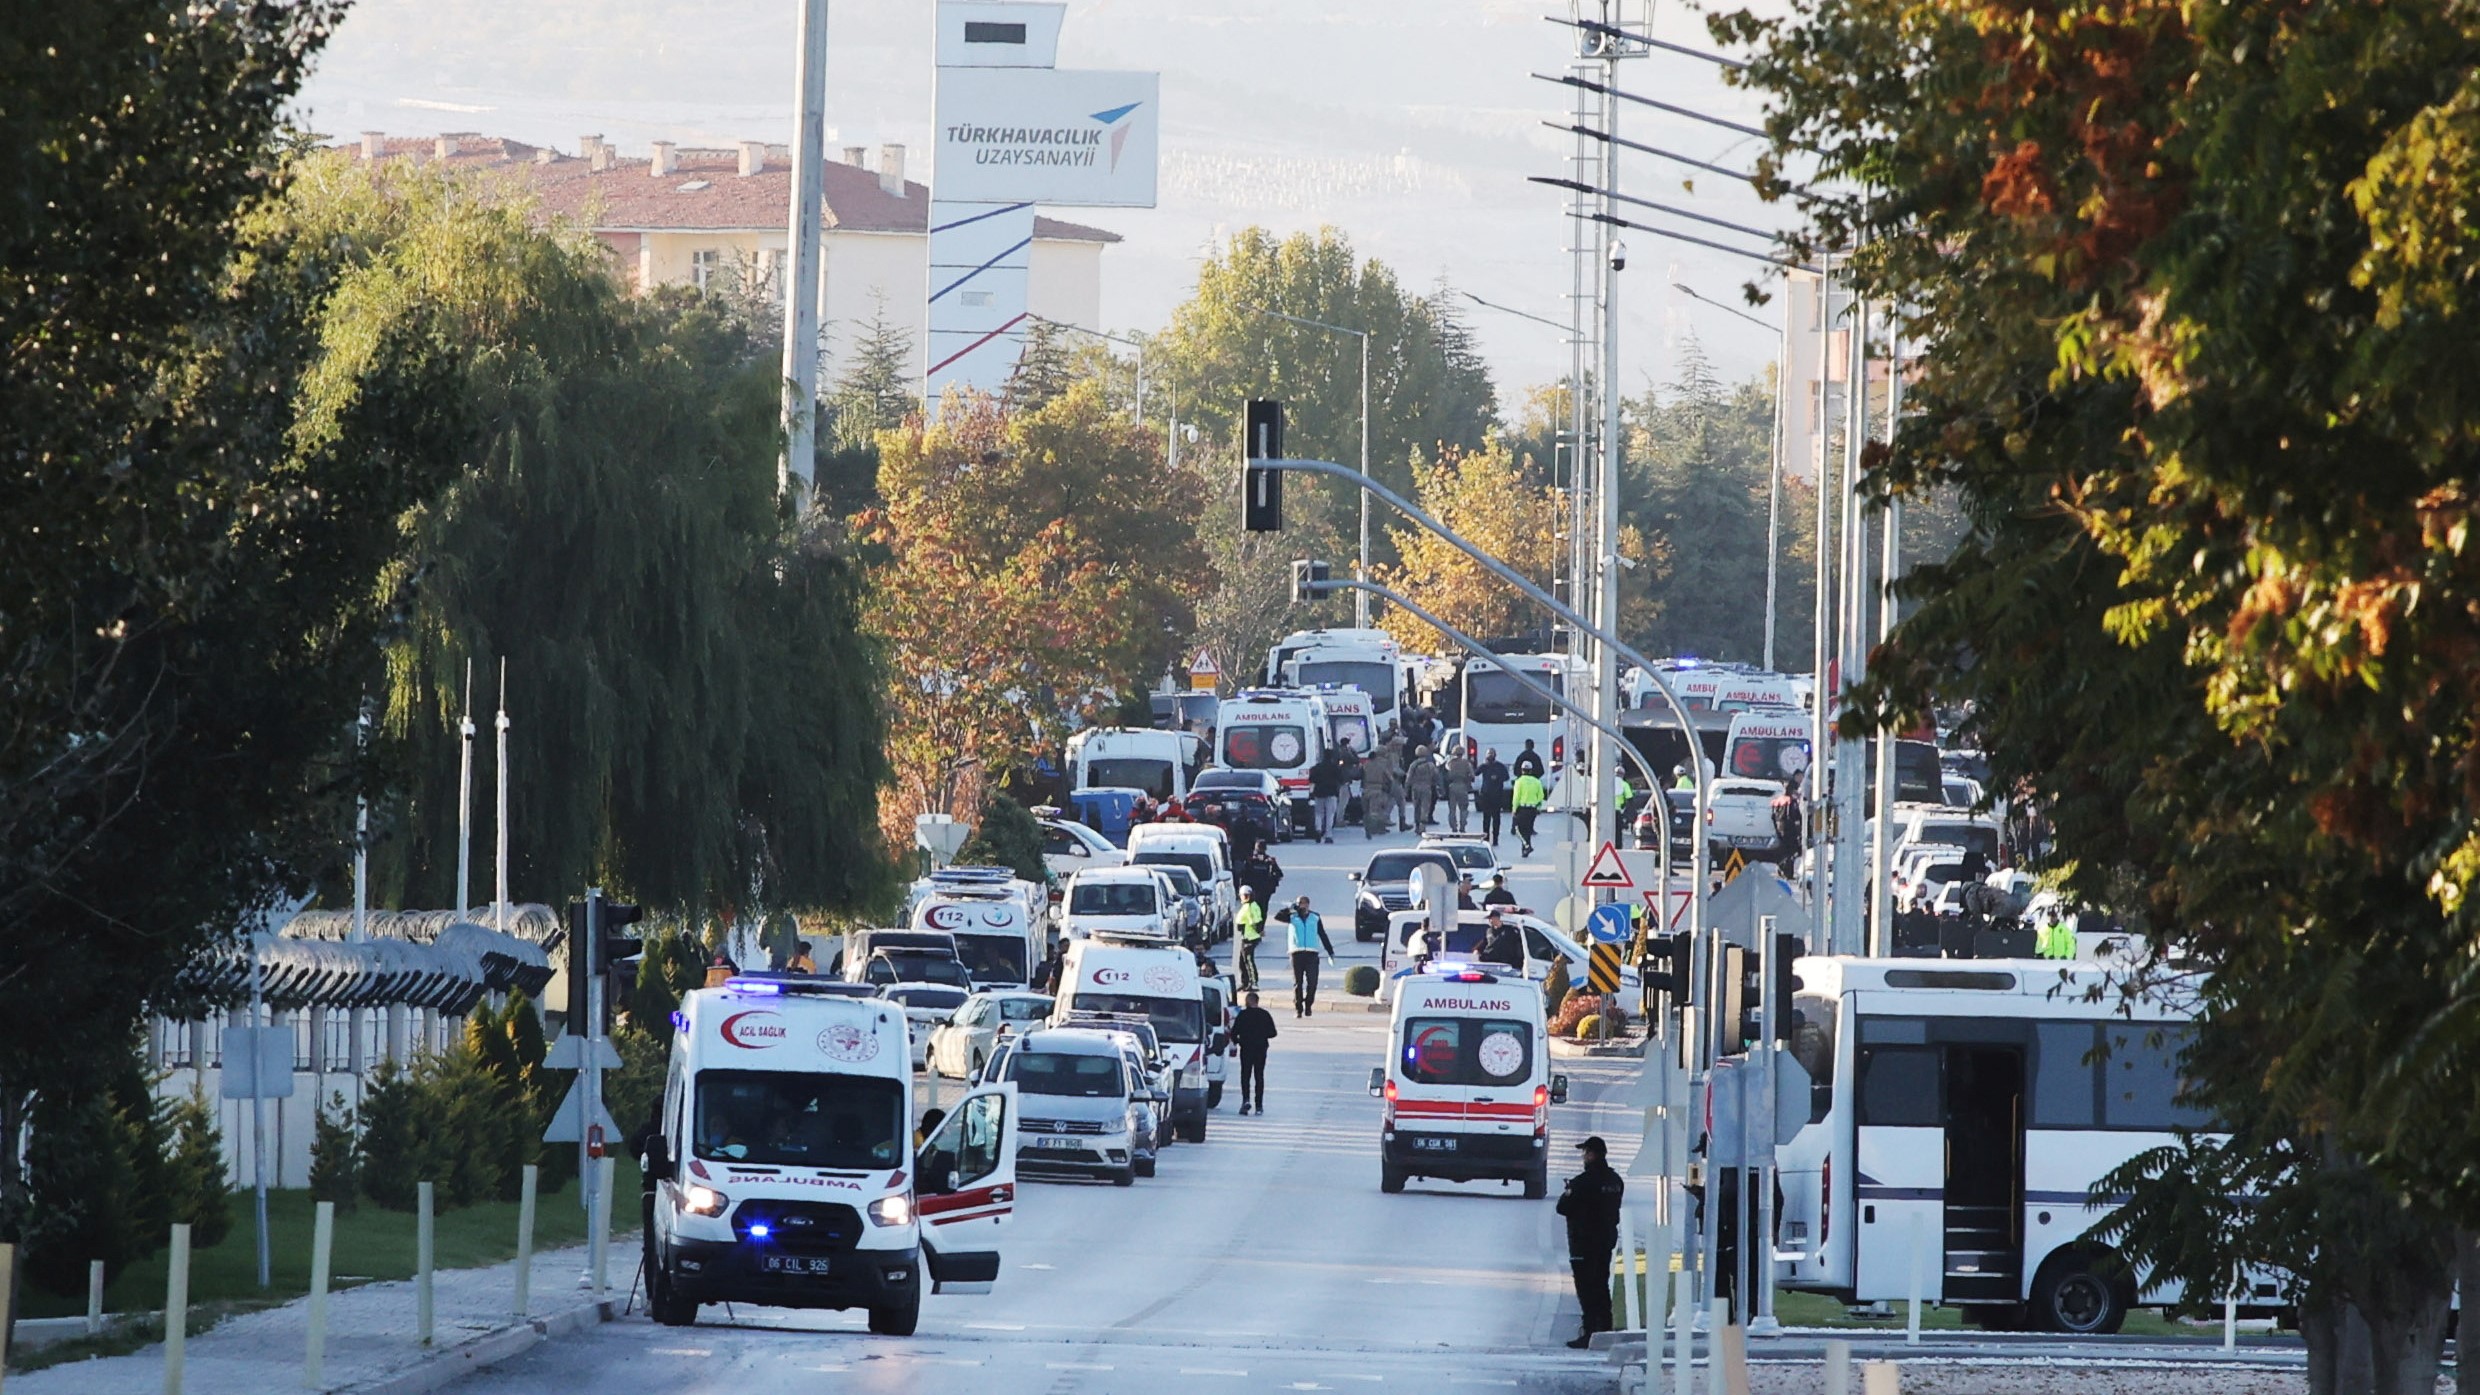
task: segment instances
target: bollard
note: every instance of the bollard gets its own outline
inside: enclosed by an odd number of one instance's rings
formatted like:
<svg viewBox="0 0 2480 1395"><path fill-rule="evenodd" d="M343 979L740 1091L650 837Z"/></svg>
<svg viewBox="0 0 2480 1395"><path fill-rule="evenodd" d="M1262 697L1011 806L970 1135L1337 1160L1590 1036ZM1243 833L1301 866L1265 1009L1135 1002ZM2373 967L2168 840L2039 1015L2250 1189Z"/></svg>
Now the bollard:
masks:
<svg viewBox="0 0 2480 1395"><path fill-rule="evenodd" d="M1850 1395L1851 1359L1851 1347L1848 1341L1830 1340L1825 1343L1823 1374L1823 1395Z"/></svg>
<svg viewBox="0 0 2480 1395"><path fill-rule="evenodd" d="M1715 1348L1711 1356L1712 1364L1721 1371L1720 1387L1724 1395L1749 1395L1749 1376L1744 1328L1736 1321L1720 1327L1715 1334Z"/></svg>
<svg viewBox="0 0 2480 1395"><path fill-rule="evenodd" d="M533 1253L538 1181L538 1165L528 1164L522 1167L518 1235L514 1272L513 1314L521 1322L529 1315L530 1271Z"/></svg>
<svg viewBox="0 0 2480 1395"><path fill-rule="evenodd" d="M1614 1328L1621 1331L1632 1330L1638 1325L1632 1318L1638 1316L1634 1290L1636 1261L1633 1224L1629 1209L1622 1205L1618 1219L1617 1245L1618 1263L1613 1312Z"/></svg>
<svg viewBox="0 0 2480 1395"><path fill-rule="evenodd" d="M418 1185L416 1276L417 1324L418 1343L426 1347L432 1345L434 1332L433 1266L434 1262L434 1184L425 1180Z"/></svg>
<svg viewBox="0 0 2480 1395"><path fill-rule="evenodd" d="M1871 1361L1863 1366L1863 1395L1901 1395L1900 1367L1897 1363L1886 1361Z"/></svg>
<svg viewBox="0 0 2480 1395"><path fill-rule="evenodd" d="M1676 1283L1675 1301L1673 1305L1674 1395L1692 1395L1692 1372L1693 1324L1695 1304L1695 1277L1692 1266L1683 1261Z"/></svg>
<svg viewBox="0 0 2480 1395"><path fill-rule="evenodd" d="M334 1222L334 1202L319 1201L315 1208L310 1281L307 1310L308 1324L303 1385L312 1390L324 1389L323 1371Z"/></svg>
<svg viewBox="0 0 2480 1395"><path fill-rule="evenodd" d="M1907 1309L1906 1345L1918 1345L1920 1341L1922 1310L1926 1279L1925 1268L1927 1253L1925 1234L1927 1227L1925 1219L1915 1216L1911 1231L1912 1244Z"/></svg>
<svg viewBox="0 0 2480 1395"><path fill-rule="evenodd" d="M1666 1229L1661 1239L1659 1251L1648 1250L1644 1310L1642 1317L1648 1344L1648 1384L1652 1384L1652 1372L1659 1370L1663 1338L1669 1324L1668 1303L1673 1257L1668 1248L1673 1241Z"/></svg>
<svg viewBox="0 0 2480 1395"><path fill-rule="evenodd" d="M2225 1295L2223 1307L2223 1331L2222 1350L2226 1353L2235 1353L2236 1343L2237 1301L2238 1293L2234 1279L2234 1285Z"/></svg>
<svg viewBox="0 0 2480 1395"><path fill-rule="evenodd" d="M88 1301L86 1320L86 1331L89 1336L99 1335L103 1329L104 1297L106 1266L103 1260L92 1260L89 1266ZM6 1313L6 1302L0 1302L0 1313ZM0 1289L0 1297L5 1297L5 1289Z"/></svg>
<svg viewBox="0 0 2480 1395"><path fill-rule="evenodd" d="M1707 1395L1726 1395L1724 1380L1724 1363L1721 1358L1725 1333L1731 1323L1732 1303L1728 1297L1715 1296L1708 1303L1706 1381Z"/></svg>
<svg viewBox="0 0 2480 1395"><path fill-rule="evenodd" d="M596 1161L597 1184L591 1223L591 1244L592 1294L598 1305L606 1301L608 1288L607 1277L608 1244L611 1214L611 1198L616 1160L607 1154Z"/></svg>
<svg viewBox="0 0 2480 1395"><path fill-rule="evenodd" d="M0 1242L0 1379L4 1379L5 1375L10 1325L6 1318L11 1311L14 1300L15 1244Z"/></svg>
<svg viewBox="0 0 2480 1395"><path fill-rule="evenodd" d="M167 1395L180 1395L182 1388L188 1302L191 1230L189 1223L176 1223L171 1228L164 1321L164 1389Z"/></svg>

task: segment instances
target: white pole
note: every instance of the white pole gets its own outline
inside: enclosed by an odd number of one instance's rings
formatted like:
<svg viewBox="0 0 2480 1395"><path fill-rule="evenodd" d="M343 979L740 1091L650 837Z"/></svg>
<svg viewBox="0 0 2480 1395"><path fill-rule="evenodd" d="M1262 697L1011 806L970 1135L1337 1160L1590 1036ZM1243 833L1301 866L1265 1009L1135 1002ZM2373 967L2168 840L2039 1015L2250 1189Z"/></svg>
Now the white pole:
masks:
<svg viewBox="0 0 2480 1395"><path fill-rule="evenodd" d="M607 1292L607 1267L611 1210L611 1198L616 1160L607 1153L595 1162L596 1186L592 1224L592 1241L593 1297L598 1304L606 1300Z"/></svg>
<svg viewBox="0 0 2480 1395"><path fill-rule="evenodd" d="M1603 634L1617 633L1621 571L1618 561L1622 399L1618 387L1618 255L1606 254L1602 271L1601 407L1602 419L1590 573L1595 588L1589 613ZM1581 784L1589 804L1590 838L1596 848L1616 845L1618 829L1615 805L1617 750L1598 729L1590 736L1591 780L1575 782L1574 752L1571 748L1565 788ZM1593 646L1594 717L1604 726L1618 722L1617 656L1609 644L1596 641ZM1616 105L1605 113L1612 144L1603 162L1603 211L1615 217L1619 171ZM1604 82L1616 90L1617 58L1604 59ZM1693 727L1687 733L1692 759L1698 754ZM1573 794L1562 800L1572 808Z"/></svg>
<svg viewBox="0 0 2480 1395"><path fill-rule="evenodd" d="M529 1310L530 1272L533 1255L539 1168L534 1164L525 1164L522 1170L517 1249L514 1264L513 1313L520 1320L526 1319Z"/></svg>
<svg viewBox="0 0 2480 1395"><path fill-rule="evenodd" d="M1728 1297L1716 1296L1709 1301L1707 1327L1706 1389L1709 1395L1726 1395L1724 1351L1727 1331L1731 1325L1732 1303Z"/></svg>
<svg viewBox="0 0 2480 1395"><path fill-rule="evenodd" d="M1365 480L1370 476L1370 423L1371 409L1369 375L1370 333L1365 328L1359 331L1361 353L1359 381L1361 408L1360 471ZM1370 498L1365 489L1360 495L1359 508L1358 568L1356 579L1366 581L1373 580L1370 571ZM1366 630L1370 624L1370 598L1367 592L1355 592L1355 625Z"/></svg>
<svg viewBox="0 0 2480 1395"><path fill-rule="evenodd" d="M1622 1205L1618 1220L1618 1285L1614 1313L1614 1329L1621 1331L1634 1330L1638 1324L1632 1319L1641 1317L1636 1291L1636 1229L1630 1208Z"/></svg>
<svg viewBox="0 0 2480 1395"><path fill-rule="evenodd" d="M257 1280L263 1290L271 1285L271 1260L268 1227L268 1187L266 1105L269 1083L262 1075L267 1055L257 1048L264 1026L263 972L258 947L254 941L251 945L251 1001L249 1011L249 1033L251 1097Z"/></svg>
<svg viewBox="0 0 2480 1395"><path fill-rule="evenodd" d="M86 1329L89 1336L99 1335L103 1328L103 1312L106 1264L101 1260L90 1261ZM13 1250L0 1245L0 1300L6 1300L13 1275L7 1269ZM8 1311L5 1301L0 1301L0 1315Z"/></svg>
<svg viewBox="0 0 2480 1395"><path fill-rule="evenodd" d="M366 797L358 796L353 863L354 909L351 936L354 944L368 942L367 851L369 839L369 817ZM369 1009L356 1007L348 1010L348 1070L355 1076L357 1105L360 1098L360 1083L368 1067L363 1028ZM366 748L371 725L366 698L357 722L357 748Z"/></svg>
<svg viewBox="0 0 2480 1395"><path fill-rule="evenodd" d="M1831 815L1827 789L1833 740L1832 684L1828 681L1835 654L1832 594L1833 573L1831 488L1828 461L1831 396L1830 351L1834 336L1832 258L1822 255L1819 285L1819 368L1816 390L1817 423L1813 456L1816 514L1814 522L1814 597L1812 746L1802 803L1808 817L1807 846L1810 863L1810 907L1813 923L1811 952L1821 954L1839 952L1829 917L1829 849L1825 836Z"/></svg>
<svg viewBox="0 0 2480 1395"><path fill-rule="evenodd" d="M418 1343L426 1348L432 1344L434 1331L434 1294L433 1275L435 1236L434 1209L434 1183L427 1181L418 1182L416 1278L417 1324Z"/></svg>
<svg viewBox="0 0 2480 1395"><path fill-rule="evenodd" d="M506 662L503 657L501 664L500 700L495 722L496 746L495 770L497 787L495 828L496 854L495 928L505 934L508 929L509 901L509 830L508 819L510 781L508 759L510 721L506 707Z"/></svg>
<svg viewBox="0 0 2480 1395"><path fill-rule="evenodd" d="M334 1202L322 1200L316 1203L308 1310L308 1327L303 1384L313 1390L324 1389L323 1371L334 1220Z"/></svg>
<svg viewBox="0 0 2480 1395"><path fill-rule="evenodd" d="M164 1311L164 1390L167 1395L180 1395L183 1385L187 1312L189 1305L189 1282L191 1227L187 1222L172 1225L167 1277L167 1293Z"/></svg>
<svg viewBox="0 0 2480 1395"><path fill-rule="evenodd" d="M784 299L785 323L783 352L781 425L786 439L785 456L779 468L779 493L790 495L797 511L806 508L814 477L823 201L824 121L827 51L828 0L802 0L798 29L796 75L796 116Z"/></svg>
<svg viewBox="0 0 2480 1395"><path fill-rule="evenodd" d="M1915 1215L1910 1231L1911 1241L1906 1331L1906 1345L1918 1345L1920 1341L1922 1313L1926 1284L1926 1263L1928 1256L1927 1230L1928 1224L1925 1216Z"/></svg>
<svg viewBox="0 0 2480 1395"><path fill-rule="evenodd" d="M1850 1379L1852 1367L1850 1342L1843 1340L1830 1340L1825 1343L1825 1353L1823 1371L1823 1395L1850 1395Z"/></svg>
<svg viewBox="0 0 2480 1395"><path fill-rule="evenodd" d="M2232 1285L2225 1293L2223 1307L2223 1331L2222 1350L2226 1353L2235 1353L2238 1288L2238 1276L2234 1270Z"/></svg>
<svg viewBox="0 0 2480 1395"><path fill-rule="evenodd" d="M1693 1362L1692 1358L1695 1299L1695 1276L1692 1266L1684 1260L1677 1276L1673 1312L1673 1339L1674 1367L1673 1395L1692 1395Z"/></svg>
<svg viewBox="0 0 2480 1395"><path fill-rule="evenodd" d="M1888 726L1879 730L1879 759L1875 783L1876 817L1870 856L1873 886L1871 901L1872 942L1880 953L1892 952L1893 912L1890 866L1891 813L1896 799L1896 731ZM1900 535L1902 511L1900 498L1889 498L1884 510L1877 641L1883 645L1895 629L1897 609L1893 591L1901 565ZM1889 367L1887 443L1894 442L1901 403L1901 357L1896 318L1890 306L1888 314Z"/></svg>
<svg viewBox="0 0 2480 1395"><path fill-rule="evenodd" d="M1766 558L1766 595L1763 640L1763 665L1769 671L1775 668L1780 550L1780 519L1786 431L1787 380L1791 365L1789 360L1793 298L1786 289L1784 296L1784 326L1778 355L1773 427L1770 440L1768 519Z"/></svg>
<svg viewBox="0 0 2480 1395"><path fill-rule="evenodd" d="M1871 1361L1863 1366L1863 1395L1901 1395L1900 1367L1898 1363L1887 1361Z"/></svg>
<svg viewBox="0 0 2480 1395"><path fill-rule="evenodd" d="M470 877L473 765L473 751L476 728L472 718L471 695L471 659L467 663L464 705L459 723L461 751L460 756L460 789L456 895L457 914L461 920L470 908Z"/></svg>

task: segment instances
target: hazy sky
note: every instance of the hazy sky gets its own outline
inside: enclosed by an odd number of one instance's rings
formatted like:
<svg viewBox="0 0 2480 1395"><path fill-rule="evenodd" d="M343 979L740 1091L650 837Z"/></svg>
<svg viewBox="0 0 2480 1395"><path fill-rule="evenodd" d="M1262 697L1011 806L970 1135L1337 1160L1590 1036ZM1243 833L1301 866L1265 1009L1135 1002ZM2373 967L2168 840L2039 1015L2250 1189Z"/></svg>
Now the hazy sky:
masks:
<svg viewBox="0 0 2480 1395"><path fill-rule="evenodd" d="M1567 90L1529 76L1560 71L1572 52L1571 32L1540 17L1567 8L1558 0L1071 0L1061 42L1061 67L1158 69L1165 112L1160 207L1063 213L1126 235L1104 255L1104 328L1155 330L1190 289L1198 261L1219 237L1256 222L1284 231L1334 224L1416 289L1438 282L1559 321L1569 277L1559 193L1525 181L1528 175L1561 176L1571 140L1541 126L1566 112ZM790 138L795 0L357 0L303 97L307 122L326 133L477 131L575 150L580 134L603 134L634 155L658 138L693 144ZM1684 297L1674 281L1733 305L1757 262L1628 233L1629 268L1622 278L1621 383L1669 380L1678 339L1693 332L1726 378L1754 375L1774 356L1776 333ZM829 145L904 142L913 177L926 174L932 83L928 0L830 0ZM1636 154L1621 167L1623 191L1770 228L1789 218L1733 181ZM1507 401L1565 371L1557 330L1468 304L1469 318ZM1647 96L1754 125L1758 103L1700 60L1660 54L1623 65L1623 84ZM1756 139L1638 107L1622 108L1622 136L1742 168L1759 148ZM1710 48L1697 13L1663 4L1657 32L1674 41Z"/></svg>

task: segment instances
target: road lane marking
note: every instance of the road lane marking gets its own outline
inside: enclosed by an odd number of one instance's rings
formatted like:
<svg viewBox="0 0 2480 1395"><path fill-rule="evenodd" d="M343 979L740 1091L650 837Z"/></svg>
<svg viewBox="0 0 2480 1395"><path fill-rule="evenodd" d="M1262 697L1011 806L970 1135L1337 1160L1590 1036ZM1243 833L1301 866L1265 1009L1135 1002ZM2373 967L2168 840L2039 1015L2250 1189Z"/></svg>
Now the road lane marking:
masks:
<svg viewBox="0 0 2480 1395"><path fill-rule="evenodd" d="M969 1330L976 1330L1006 1332L1022 1332L1026 1330L1026 1326L1022 1324L988 1323L969 1323L964 1326Z"/></svg>
<svg viewBox="0 0 2480 1395"><path fill-rule="evenodd" d="M1105 1364L1048 1362L1046 1368L1052 1370L1097 1371L1105 1372L1115 1370L1114 1366Z"/></svg>
<svg viewBox="0 0 2480 1395"><path fill-rule="evenodd" d="M1221 1368L1185 1368L1179 1368L1178 1374L1185 1375L1239 1377L1246 1377L1249 1373L1245 1370Z"/></svg>
<svg viewBox="0 0 2480 1395"><path fill-rule="evenodd" d="M1030 1271L1050 1271L1056 1269L1052 1264L1028 1262L1018 1265L1017 1268Z"/></svg>

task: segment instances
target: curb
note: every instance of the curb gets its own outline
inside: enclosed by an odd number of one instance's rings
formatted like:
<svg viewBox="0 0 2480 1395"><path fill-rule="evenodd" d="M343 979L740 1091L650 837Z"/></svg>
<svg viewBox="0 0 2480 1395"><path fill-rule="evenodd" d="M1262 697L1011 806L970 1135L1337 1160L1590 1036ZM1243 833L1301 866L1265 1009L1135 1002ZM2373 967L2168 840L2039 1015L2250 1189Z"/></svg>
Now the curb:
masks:
<svg viewBox="0 0 2480 1395"><path fill-rule="evenodd" d="M578 1332L616 1317L624 1299L609 1298L515 1324L439 1350L409 1369L337 1390L337 1395L425 1395L526 1352L546 1340Z"/></svg>
<svg viewBox="0 0 2480 1395"><path fill-rule="evenodd" d="M1563 1059L1602 1058L1619 1058L1642 1059L1647 1051L1646 1041L1642 1038L1632 1041L1615 1041L1606 1045L1597 1043L1579 1043L1552 1036L1550 1040L1552 1057Z"/></svg>

